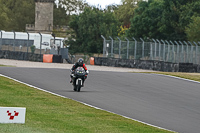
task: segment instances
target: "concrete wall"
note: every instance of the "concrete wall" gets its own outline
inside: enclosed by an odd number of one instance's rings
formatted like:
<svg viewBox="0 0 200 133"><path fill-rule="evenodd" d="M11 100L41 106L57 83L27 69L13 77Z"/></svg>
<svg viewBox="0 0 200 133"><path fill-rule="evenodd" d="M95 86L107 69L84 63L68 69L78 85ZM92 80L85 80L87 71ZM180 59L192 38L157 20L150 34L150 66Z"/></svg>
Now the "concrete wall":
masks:
<svg viewBox="0 0 200 133"><path fill-rule="evenodd" d="M98 57L94 57L94 63L95 65L106 66L118 67L133 68L142 69L159 71L168 72L195 72L200 73L200 66L199 64L187 63L175 63L159 61L151 60L138 60L120 59L112 58ZM16 52L10 51L4 51L0 50L0 58L10 59L21 60L26 60L39 62L43 62L43 54L35 54L23 52L14 51ZM63 63L63 60L61 55L54 55L53 58L53 63Z"/></svg>
<svg viewBox="0 0 200 133"><path fill-rule="evenodd" d="M10 51L4 51L0 50L0 58L7 59L21 60L25 60L39 62L43 62L43 54L39 55L41 54L35 54L23 52L14 51L16 52ZM61 55L53 55L53 63L63 63L63 60Z"/></svg>
<svg viewBox="0 0 200 133"><path fill-rule="evenodd" d="M137 60L121 59L111 58L99 57L95 57L95 65L105 66L120 67L133 68L142 69L151 70L167 72L196 72L200 73L200 65L189 63L191 64L185 63L174 63L161 61L151 60Z"/></svg>
<svg viewBox="0 0 200 133"><path fill-rule="evenodd" d="M40 54L35 54L23 52L14 51L16 52L10 51L0 51L0 58L8 59L23 60L27 60L31 61L42 62L42 59L43 55L40 56Z"/></svg>

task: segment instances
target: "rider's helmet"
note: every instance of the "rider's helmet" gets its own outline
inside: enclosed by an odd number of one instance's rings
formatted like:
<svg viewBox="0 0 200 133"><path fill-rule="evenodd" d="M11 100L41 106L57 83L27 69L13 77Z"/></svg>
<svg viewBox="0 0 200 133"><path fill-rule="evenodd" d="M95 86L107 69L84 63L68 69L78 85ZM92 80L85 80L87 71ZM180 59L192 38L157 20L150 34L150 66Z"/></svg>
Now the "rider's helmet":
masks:
<svg viewBox="0 0 200 133"><path fill-rule="evenodd" d="M81 65L83 65L83 59L81 58L78 59L78 64Z"/></svg>

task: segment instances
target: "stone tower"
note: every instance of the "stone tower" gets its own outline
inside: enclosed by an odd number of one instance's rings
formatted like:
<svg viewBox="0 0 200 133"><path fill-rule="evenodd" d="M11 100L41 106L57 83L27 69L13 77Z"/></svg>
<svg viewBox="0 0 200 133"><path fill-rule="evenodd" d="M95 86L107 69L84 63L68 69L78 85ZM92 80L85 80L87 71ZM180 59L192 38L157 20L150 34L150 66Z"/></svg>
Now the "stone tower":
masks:
<svg viewBox="0 0 200 133"><path fill-rule="evenodd" d="M53 15L54 1L56 0L35 0L35 32L47 33L51 33L53 29Z"/></svg>

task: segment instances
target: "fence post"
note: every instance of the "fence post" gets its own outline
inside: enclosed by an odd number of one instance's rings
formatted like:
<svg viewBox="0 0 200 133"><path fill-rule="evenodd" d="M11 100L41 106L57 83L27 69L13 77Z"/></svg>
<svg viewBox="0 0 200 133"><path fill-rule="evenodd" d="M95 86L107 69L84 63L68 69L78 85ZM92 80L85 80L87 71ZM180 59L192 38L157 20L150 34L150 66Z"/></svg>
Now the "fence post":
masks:
<svg viewBox="0 0 200 133"><path fill-rule="evenodd" d="M161 44L159 40L157 39L156 39L159 43L159 60L161 60L161 55L160 57L161 49Z"/></svg>
<svg viewBox="0 0 200 133"><path fill-rule="evenodd" d="M134 59L136 59L137 54L136 56L137 52L137 40L133 37L132 37L134 41L135 39L135 46L134 55Z"/></svg>
<svg viewBox="0 0 200 133"><path fill-rule="evenodd" d="M105 55L106 51L106 47L105 49L106 41L106 40L104 36L102 34L101 37L102 37L104 41L103 42L103 57L106 57L106 53Z"/></svg>
<svg viewBox="0 0 200 133"><path fill-rule="evenodd" d="M176 61L175 55L174 44L170 39L170 43L173 45L172 50L173 48L173 59L175 63Z"/></svg>
<svg viewBox="0 0 200 133"><path fill-rule="evenodd" d="M187 58L186 62L189 62L189 58L188 54L189 56L188 51L188 45L186 41L182 41L186 44L187 48L186 52L187 54Z"/></svg>
<svg viewBox="0 0 200 133"><path fill-rule="evenodd" d="M1 40L0 51L2 47L2 37L3 33L0 29L1 35Z"/></svg>
<svg viewBox="0 0 200 133"><path fill-rule="evenodd" d="M164 43L163 52L163 61L165 61L165 42L162 40L160 41Z"/></svg>
<svg viewBox="0 0 200 133"><path fill-rule="evenodd" d="M55 46L55 34L54 33L50 34L53 36L54 40L53 42Z"/></svg>
<svg viewBox="0 0 200 133"><path fill-rule="evenodd" d="M118 37L117 37L119 41L119 60L121 56L121 39Z"/></svg>
<svg viewBox="0 0 200 133"><path fill-rule="evenodd" d="M113 39L110 35L109 37L111 40L111 57L113 57Z"/></svg>
<svg viewBox="0 0 200 133"><path fill-rule="evenodd" d="M199 65L200 63L200 58L199 60ZM200 42L197 43L200 44Z"/></svg>
<svg viewBox="0 0 200 133"><path fill-rule="evenodd" d="M13 46L13 50L15 53L15 41L16 35L15 31L13 31L14 35Z"/></svg>
<svg viewBox="0 0 200 133"><path fill-rule="evenodd" d="M184 56L183 53L183 44L180 40L179 42L182 46L182 48L181 53L182 51L181 61L184 62L183 60Z"/></svg>
<svg viewBox="0 0 200 133"><path fill-rule="evenodd" d="M144 41L141 37L140 39L143 43L142 44L142 59L144 59Z"/></svg>
<svg viewBox="0 0 200 133"><path fill-rule="evenodd" d="M150 59L153 60L153 49L152 42L150 42Z"/></svg>
<svg viewBox="0 0 200 133"><path fill-rule="evenodd" d="M193 63L193 45L189 40L188 42L191 46L191 54L190 55L191 63Z"/></svg>
<svg viewBox="0 0 200 133"><path fill-rule="evenodd" d="M129 41L125 36L125 38L127 41L127 59L129 59Z"/></svg>
<svg viewBox="0 0 200 133"><path fill-rule="evenodd" d="M27 45L27 61L28 59L28 52L29 46L28 48L29 40L29 33L27 31L28 36Z"/></svg>
<svg viewBox="0 0 200 133"><path fill-rule="evenodd" d="M198 46L198 45L194 40L193 42L196 46L195 59L195 64L197 64L197 54L198 50L197 52Z"/></svg>
<svg viewBox="0 0 200 133"><path fill-rule="evenodd" d="M155 39L151 39L154 41L155 45L155 49L154 56L154 60L156 57L156 55L157 51L156 53L157 47L157 41L156 43Z"/></svg>
<svg viewBox="0 0 200 133"><path fill-rule="evenodd" d="M40 39L40 59L41 57L41 51L42 39L42 35L39 31Z"/></svg>
<svg viewBox="0 0 200 133"><path fill-rule="evenodd" d="M169 56L170 50L170 45L168 41L166 39L165 42L167 42L168 46L168 55L166 60L170 61L169 60Z"/></svg>
<svg viewBox="0 0 200 133"><path fill-rule="evenodd" d="M177 41L173 41L177 44L177 55L178 59L177 59L179 64L180 61L178 60L180 59L179 56L180 58L179 51L179 45Z"/></svg>

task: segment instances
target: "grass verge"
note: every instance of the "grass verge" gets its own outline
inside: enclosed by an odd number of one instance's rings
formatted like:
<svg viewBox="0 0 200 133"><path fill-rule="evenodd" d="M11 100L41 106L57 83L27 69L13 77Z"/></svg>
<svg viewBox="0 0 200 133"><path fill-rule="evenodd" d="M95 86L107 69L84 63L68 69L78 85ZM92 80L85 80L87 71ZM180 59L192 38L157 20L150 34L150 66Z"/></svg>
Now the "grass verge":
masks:
<svg viewBox="0 0 200 133"><path fill-rule="evenodd" d="M192 80L197 81L199 81L200 83L200 73L190 73L176 72L146 72L149 73L160 74L173 76L183 78Z"/></svg>
<svg viewBox="0 0 200 133"><path fill-rule="evenodd" d="M60 97L29 87L25 85L9 79L0 76L0 106L5 107L26 107L26 115L25 124L0 124L0 132L3 133L65 133L171 133L168 131L164 130L153 127L125 118L121 116L104 111L96 109L89 107L77 102L70 99Z"/></svg>
<svg viewBox="0 0 200 133"><path fill-rule="evenodd" d="M0 64L0 67L15 67L13 66L4 65Z"/></svg>

